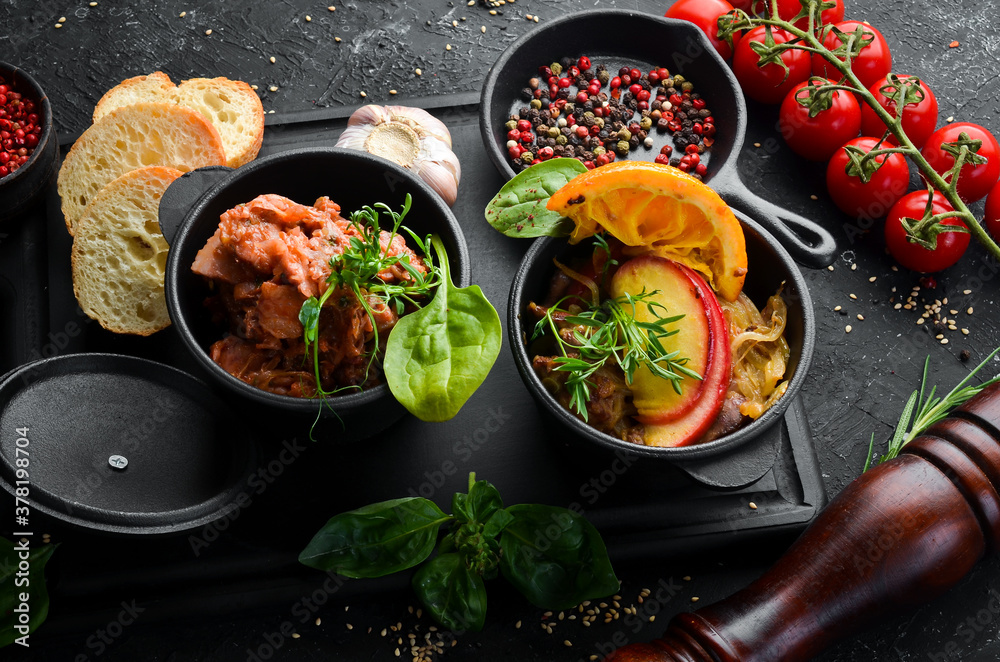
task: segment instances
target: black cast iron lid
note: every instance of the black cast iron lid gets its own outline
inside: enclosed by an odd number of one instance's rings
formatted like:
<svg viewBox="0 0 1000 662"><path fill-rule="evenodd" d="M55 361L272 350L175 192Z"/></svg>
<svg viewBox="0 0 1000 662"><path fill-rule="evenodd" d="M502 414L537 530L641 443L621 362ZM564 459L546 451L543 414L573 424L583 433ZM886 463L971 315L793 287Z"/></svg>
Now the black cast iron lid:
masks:
<svg viewBox="0 0 1000 662"><path fill-rule="evenodd" d="M201 382L182 371L151 361L113 354L71 354L24 365L0 379L0 483L9 493L27 485L31 509L86 528L119 533L152 534L178 532L202 525L223 516L255 466L258 454L254 441L229 408Z"/></svg>

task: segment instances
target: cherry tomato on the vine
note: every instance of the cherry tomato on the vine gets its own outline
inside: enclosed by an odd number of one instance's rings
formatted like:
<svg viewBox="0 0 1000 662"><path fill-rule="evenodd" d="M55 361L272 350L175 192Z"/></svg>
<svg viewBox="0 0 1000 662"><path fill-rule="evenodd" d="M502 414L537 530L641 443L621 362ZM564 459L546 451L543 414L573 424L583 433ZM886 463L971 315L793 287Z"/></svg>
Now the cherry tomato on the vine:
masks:
<svg viewBox="0 0 1000 662"><path fill-rule="evenodd" d="M861 122L859 105L852 93L841 90L832 91L832 102L830 108L820 112L814 117L809 117L809 108L800 104L796 99L807 95L802 91L812 83L808 81L794 87L781 104L779 115L779 127L782 135L792 150L805 158L816 161L827 161L839 147L858 134Z"/></svg>
<svg viewBox="0 0 1000 662"><path fill-rule="evenodd" d="M871 151L879 143L879 139L870 137L859 137L851 140L835 152L828 164L826 175L827 190L835 203L842 211L857 218L875 218L885 216L897 201L906 193L909 183L909 171L906 159L902 154L896 153L878 156L875 160L881 165L866 184L857 176L847 175L846 170L850 160L845 147L856 146L866 152Z"/></svg>
<svg viewBox="0 0 1000 662"><path fill-rule="evenodd" d="M971 140L983 140L978 155L987 159L987 163L976 165L968 163L961 168L957 185L957 192L964 202L974 202L988 194L1000 176L1000 145L991 132L981 126L971 123L953 123L939 129L931 135L922 149L921 153L935 171L944 175L955 163L954 157L940 148L943 143L952 143L958 140L962 132L966 133Z"/></svg>
<svg viewBox="0 0 1000 662"><path fill-rule="evenodd" d="M994 186L987 198L985 205L984 225L995 241L1000 241L1000 180Z"/></svg>
<svg viewBox="0 0 1000 662"><path fill-rule="evenodd" d="M777 104L781 102L792 88L808 79L811 67L809 54L804 51L795 49L783 52L780 57L788 68L787 74L777 63L770 63L762 67L758 67L759 57L752 49L751 42L764 43L766 27L759 26L747 32L736 46L733 57L732 68L745 94L749 97L762 103ZM783 44L792 39L791 34L779 29L771 29L775 44Z"/></svg>
<svg viewBox="0 0 1000 662"><path fill-rule="evenodd" d="M701 29L708 37L713 46L724 59L728 59L732 54L733 48L724 40L718 38L718 17L733 10L733 5L725 0L677 0L665 13L666 17L689 21ZM740 41L741 33L735 33L732 38L734 48Z"/></svg>
<svg viewBox="0 0 1000 662"><path fill-rule="evenodd" d="M876 28L858 21L849 20L833 24L834 27L845 33L853 33L859 25L864 31L873 35L869 43L862 48L858 56L853 60L851 68L853 72L866 88L885 78L892 68L892 57L886 40ZM819 54L813 54L813 74L836 80L842 78L838 70ZM823 45L831 51L842 45L840 37L831 28L823 40Z"/></svg>
<svg viewBox="0 0 1000 662"><path fill-rule="evenodd" d="M933 252L909 240L900 219L907 217L918 220L923 217L927 201L927 191L917 191L904 196L892 207L886 220L885 231L886 244L889 251L899 264L911 270L928 273L943 270L955 264L965 252L970 242L970 234L961 232L943 232L937 236L937 245ZM939 214L954 210L943 195L935 190L932 205L932 214ZM947 218L942 221L943 225L964 227L963 223L955 218Z"/></svg>
<svg viewBox="0 0 1000 662"><path fill-rule="evenodd" d="M803 9L801 2L798 0L778 0L778 15L782 20L789 21ZM836 6L832 8L826 9L821 12L821 19L824 24L832 24L842 21L844 17L844 5L843 0L836 0ZM803 17L794 23L795 26L804 30L808 27L808 17ZM767 0L767 6L770 7L770 0Z"/></svg>
<svg viewBox="0 0 1000 662"><path fill-rule="evenodd" d="M938 105L935 95L922 79L919 84L924 94L924 99L918 103L910 103L904 106L902 117L902 128L912 143L919 149L924 145L936 128L938 113ZM866 135L881 136L886 130L885 124L867 104L862 104L862 133ZM884 77L869 87L869 91L873 94L880 105L891 115L896 116L896 104L891 98L887 98L880 89L891 86L890 95L894 94L895 87ZM893 144L897 143L894 136L890 134L887 140ZM907 79L911 76L900 75L899 79Z"/></svg>

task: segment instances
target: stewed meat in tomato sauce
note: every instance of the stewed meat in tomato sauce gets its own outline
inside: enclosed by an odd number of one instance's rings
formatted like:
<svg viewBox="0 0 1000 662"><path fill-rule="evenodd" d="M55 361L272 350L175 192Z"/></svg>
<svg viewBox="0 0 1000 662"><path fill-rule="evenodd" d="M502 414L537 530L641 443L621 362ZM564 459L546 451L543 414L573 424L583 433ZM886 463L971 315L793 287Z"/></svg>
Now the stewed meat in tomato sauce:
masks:
<svg viewBox="0 0 1000 662"><path fill-rule="evenodd" d="M250 384L273 393L310 398L317 392L311 352L307 357L299 311L307 298L320 296L327 289L332 260L348 249L352 237L363 238L357 227L340 215L340 206L324 196L308 207L276 194L267 194L222 213L218 229L198 254L191 269L211 281L214 293L205 301L216 322L227 327L228 334L210 347L210 355L225 371ZM346 387L370 387L382 382L378 364L368 362L377 327L383 344L398 318L396 313L375 296L366 297L374 318L374 323L352 291L343 287L341 292L333 292L320 314L318 329L319 373L324 392ZM381 251L390 256L409 255L410 266L426 274L426 264L405 243L403 236L380 232ZM378 274L385 284L410 279L410 274L398 263Z"/></svg>

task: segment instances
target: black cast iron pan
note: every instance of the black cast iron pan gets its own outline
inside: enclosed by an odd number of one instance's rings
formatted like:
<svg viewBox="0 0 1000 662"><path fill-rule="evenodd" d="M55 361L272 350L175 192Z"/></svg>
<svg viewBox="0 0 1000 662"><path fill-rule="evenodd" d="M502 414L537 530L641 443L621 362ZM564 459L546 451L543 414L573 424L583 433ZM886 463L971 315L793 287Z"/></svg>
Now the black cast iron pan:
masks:
<svg viewBox="0 0 1000 662"><path fill-rule="evenodd" d="M713 48L702 31L689 22L664 18L629 10L593 10L550 21L523 36L505 50L489 72L483 86L480 109L481 134L491 159L502 175L508 178L515 176L505 147L507 139L504 125L511 113L528 104L519 95L539 66L568 57L588 56L594 64L605 63L612 72L625 65L636 66L645 71L655 66L666 66L672 74L681 74L691 81L711 109L717 127L716 142L708 152L706 181L732 206L744 212L777 238L797 262L810 267L825 267L834 261L837 247L833 236L817 223L782 208L748 189L739 178L737 163L744 139L747 121L746 105L737 81L729 68ZM656 141L653 148L633 150L628 158L652 161L662 145L670 141L669 135L654 131L649 133Z"/></svg>

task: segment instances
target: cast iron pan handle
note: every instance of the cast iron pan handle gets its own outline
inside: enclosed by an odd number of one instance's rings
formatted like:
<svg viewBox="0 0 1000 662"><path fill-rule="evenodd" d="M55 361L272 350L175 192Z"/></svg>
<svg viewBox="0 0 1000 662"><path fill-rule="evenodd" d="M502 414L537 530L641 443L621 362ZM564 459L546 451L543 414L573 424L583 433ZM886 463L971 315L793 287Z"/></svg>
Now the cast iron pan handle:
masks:
<svg viewBox="0 0 1000 662"><path fill-rule="evenodd" d="M159 206L159 222L162 234L168 245L173 243L174 238L189 212L204 194L229 175L234 169L224 166L208 166L186 173L171 183L161 198Z"/></svg>
<svg viewBox="0 0 1000 662"><path fill-rule="evenodd" d="M745 186L734 170L727 169L716 174L711 180L711 184L728 204L744 212L778 239L796 261L806 267L821 268L832 264L836 257L837 247L834 237L824 228L815 222L785 209L756 195Z"/></svg>
<svg viewBox="0 0 1000 662"><path fill-rule="evenodd" d="M774 466L782 433L780 428L783 423L779 420L771 429L733 450L727 451L723 457L712 457L701 460L689 460L673 461L675 466L701 484L720 489L734 489L749 485L760 479Z"/></svg>

